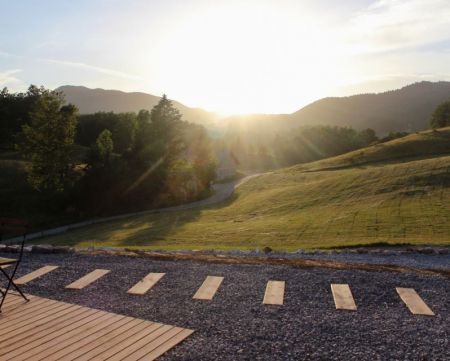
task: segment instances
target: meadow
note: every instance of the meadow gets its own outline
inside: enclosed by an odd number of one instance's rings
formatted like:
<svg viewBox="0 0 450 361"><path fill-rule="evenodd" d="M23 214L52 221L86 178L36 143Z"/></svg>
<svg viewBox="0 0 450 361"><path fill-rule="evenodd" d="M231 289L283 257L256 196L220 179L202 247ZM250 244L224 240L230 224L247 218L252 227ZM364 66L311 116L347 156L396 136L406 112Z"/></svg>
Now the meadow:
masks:
<svg viewBox="0 0 450 361"><path fill-rule="evenodd" d="M328 248L382 243L395 244L450 244L450 166L449 143L450 128L435 133L428 131L337 157L305 165L298 165L254 178L237 189L233 197L226 202L205 208L174 212L163 212L134 217L84 228L47 239L40 239L38 243L46 243L72 245L81 247L100 246L158 249L260 249L269 245L272 249L291 251L299 249Z"/></svg>

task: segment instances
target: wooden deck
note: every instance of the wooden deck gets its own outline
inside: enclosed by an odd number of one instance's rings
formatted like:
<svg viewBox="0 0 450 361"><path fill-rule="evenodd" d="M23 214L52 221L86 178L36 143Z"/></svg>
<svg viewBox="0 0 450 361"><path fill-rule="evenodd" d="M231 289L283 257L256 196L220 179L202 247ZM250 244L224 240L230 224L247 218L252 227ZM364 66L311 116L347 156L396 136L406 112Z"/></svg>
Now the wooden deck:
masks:
<svg viewBox="0 0 450 361"><path fill-rule="evenodd" d="M190 335L194 331L173 326L161 324L71 304L29 295L30 302L26 302L15 294L9 294L0 314L0 360L90 360L153 360L160 356Z"/></svg>

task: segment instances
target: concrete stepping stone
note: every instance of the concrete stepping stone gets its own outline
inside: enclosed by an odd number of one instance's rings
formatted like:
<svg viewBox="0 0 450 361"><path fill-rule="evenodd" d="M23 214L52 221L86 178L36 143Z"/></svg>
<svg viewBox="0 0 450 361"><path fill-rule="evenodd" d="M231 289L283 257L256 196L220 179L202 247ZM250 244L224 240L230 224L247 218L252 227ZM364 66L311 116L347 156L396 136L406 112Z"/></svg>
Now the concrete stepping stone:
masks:
<svg viewBox="0 0 450 361"><path fill-rule="evenodd" d="M143 295L149 291L165 274L166 273L149 273L148 275L131 288L127 291L127 293L137 295Z"/></svg>
<svg viewBox="0 0 450 361"><path fill-rule="evenodd" d="M72 289L82 289L87 286L94 282L105 275L110 272L110 270L100 269L96 269L83 277L72 283L66 286L65 288Z"/></svg>
<svg viewBox="0 0 450 361"><path fill-rule="evenodd" d="M207 277L201 286L198 290L193 297L194 299L205 300L212 300L212 299L220 286L224 278L225 277L208 276Z"/></svg>
<svg viewBox="0 0 450 361"><path fill-rule="evenodd" d="M356 310L357 307L348 284L331 284L331 288L336 308L336 309L351 310Z"/></svg>
<svg viewBox="0 0 450 361"><path fill-rule="evenodd" d="M266 288L265 295L263 300L263 304L272 305L283 305L284 301L285 281L268 281Z"/></svg>
<svg viewBox="0 0 450 361"><path fill-rule="evenodd" d="M396 288L396 290L402 300L406 305L412 314L419 315L423 315L434 316L434 313L417 293L414 289L410 288Z"/></svg>
<svg viewBox="0 0 450 361"><path fill-rule="evenodd" d="M58 268L58 266L47 265L38 269L19 278L14 280L14 281L17 285L21 285L25 284L54 270Z"/></svg>

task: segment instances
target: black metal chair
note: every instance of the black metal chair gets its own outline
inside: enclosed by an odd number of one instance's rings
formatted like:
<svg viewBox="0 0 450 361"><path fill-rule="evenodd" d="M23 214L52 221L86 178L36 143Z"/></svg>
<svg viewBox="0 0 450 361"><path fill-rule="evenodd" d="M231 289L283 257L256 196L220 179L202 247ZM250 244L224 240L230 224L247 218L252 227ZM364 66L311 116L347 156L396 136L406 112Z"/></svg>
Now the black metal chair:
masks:
<svg viewBox="0 0 450 361"><path fill-rule="evenodd" d="M25 295L15 283L14 278L19 265L21 262L23 255L26 237L28 222L24 220L14 219L0 219L0 243L2 242L3 232L7 229L16 229L22 227L23 230L22 235L22 239L20 247L19 254L18 258L6 258L0 257L0 272L6 277L7 281L7 286L3 291L0 287L0 294L1 298L0 305L0 314L4 302L9 291L13 288L23 297L25 301L29 301ZM9 274L4 266L11 266L13 271Z"/></svg>

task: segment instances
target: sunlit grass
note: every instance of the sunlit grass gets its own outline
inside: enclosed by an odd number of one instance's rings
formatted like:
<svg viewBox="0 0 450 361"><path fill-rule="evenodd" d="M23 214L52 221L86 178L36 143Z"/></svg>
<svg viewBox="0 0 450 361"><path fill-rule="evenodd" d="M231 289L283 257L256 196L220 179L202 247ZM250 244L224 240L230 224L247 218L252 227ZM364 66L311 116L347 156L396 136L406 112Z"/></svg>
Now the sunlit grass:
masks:
<svg viewBox="0 0 450 361"><path fill-rule="evenodd" d="M39 241L41 243L68 244L82 247L95 246L132 247L157 249L253 249L268 246L278 250L293 250L375 243L380 242L422 244L450 244L450 155L393 164L380 164L329 171L305 172L292 168L255 178L238 189L234 198L226 203L201 210L153 214L97 225Z"/></svg>

